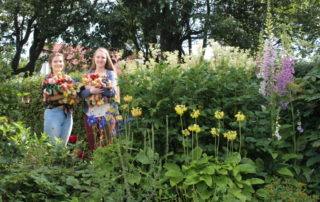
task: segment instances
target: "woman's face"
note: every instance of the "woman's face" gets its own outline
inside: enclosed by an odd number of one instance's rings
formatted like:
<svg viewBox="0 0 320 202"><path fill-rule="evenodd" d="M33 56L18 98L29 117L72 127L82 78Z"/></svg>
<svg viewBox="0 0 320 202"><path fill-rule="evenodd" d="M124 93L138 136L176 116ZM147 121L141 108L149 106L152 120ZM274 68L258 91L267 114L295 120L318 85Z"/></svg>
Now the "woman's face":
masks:
<svg viewBox="0 0 320 202"><path fill-rule="evenodd" d="M95 55L94 61L95 61L96 68L105 68L106 63L107 61L107 57L105 53L101 51L97 51Z"/></svg>
<svg viewBox="0 0 320 202"><path fill-rule="evenodd" d="M61 56L55 56L52 60L51 64L52 70L54 74L58 73L62 71L64 66L64 58Z"/></svg>

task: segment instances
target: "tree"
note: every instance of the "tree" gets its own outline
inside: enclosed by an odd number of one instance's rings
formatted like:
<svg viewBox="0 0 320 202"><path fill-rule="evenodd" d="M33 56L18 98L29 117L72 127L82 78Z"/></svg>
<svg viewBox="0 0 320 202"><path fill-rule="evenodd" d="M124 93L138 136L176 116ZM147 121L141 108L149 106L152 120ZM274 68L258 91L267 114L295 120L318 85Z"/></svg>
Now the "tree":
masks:
<svg viewBox="0 0 320 202"><path fill-rule="evenodd" d="M76 24L80 24L86 29L85 25L89 22L91 17L94 16L94 7L97 2L88 0L26 0L22 1L18 0L4 0L1 6L1 16L3 16L1 23L3 27L12 27L12 30L8 29L0 34L7 36L11 35L14 37L6 37L4 42L9 42L15 46L15 52L11 64L14 74L17 74L21 72L27 72L30 74L34 73L35 64L45 44L46 43L54 41L64 32L68 32L70 27ZM32 34L32 43L29 52L29 62L24 67L20 68L19 67L22 51L31 37Z"/></svg>

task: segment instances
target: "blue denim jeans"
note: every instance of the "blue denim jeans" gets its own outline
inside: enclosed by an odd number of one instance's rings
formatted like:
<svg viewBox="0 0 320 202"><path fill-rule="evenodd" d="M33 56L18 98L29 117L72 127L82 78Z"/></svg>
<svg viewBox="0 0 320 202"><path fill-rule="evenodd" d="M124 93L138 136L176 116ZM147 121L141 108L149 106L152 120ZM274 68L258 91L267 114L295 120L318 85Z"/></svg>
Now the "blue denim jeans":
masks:
<svg viewBox="0 0 320 202"><path fill-rule="evenodd" d="M73 120L72 113L69 113L65 114L64 110L60 108L56 107L56 108L49 109L45 109L44 116L44 130L45 134L49 136L49 139L54 143L57 138L62 139L62 140L65 146L67 144L69 137L71 133L73 124Z"/></svg>

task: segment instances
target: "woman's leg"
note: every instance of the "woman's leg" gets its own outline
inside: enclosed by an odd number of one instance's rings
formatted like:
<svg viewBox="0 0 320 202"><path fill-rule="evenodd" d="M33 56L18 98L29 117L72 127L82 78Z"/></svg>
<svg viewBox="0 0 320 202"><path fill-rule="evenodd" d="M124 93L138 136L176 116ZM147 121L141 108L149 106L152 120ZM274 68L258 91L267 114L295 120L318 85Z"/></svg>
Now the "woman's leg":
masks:
<svg viewBox="0 0 320 202"><path fill-rule="evenodd" d="M52 142L55 142L57 138L59 138L61 133L62 125L62 124L64 120L64 113L62 109L58 108L55 108L51 109L45 109L44 116L44 132L49 138Z"/></svg>
<svg viewBox="0 0 320 202"><path fill-rule="evenodd" d="M64 145L66 145L70 136L72 130L73 124L73 118L72 113L68 113L64 115L66 116L65 117L62 127L61 134L60 138L64 141Z"/></svg>

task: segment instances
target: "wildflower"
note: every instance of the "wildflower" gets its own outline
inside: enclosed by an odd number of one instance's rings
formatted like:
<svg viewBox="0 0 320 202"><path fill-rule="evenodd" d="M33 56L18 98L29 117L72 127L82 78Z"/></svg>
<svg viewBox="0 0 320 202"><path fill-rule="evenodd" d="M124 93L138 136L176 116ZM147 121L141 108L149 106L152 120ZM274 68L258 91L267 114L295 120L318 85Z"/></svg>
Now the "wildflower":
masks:
<svg viewBox="0 0 320 202"><path fill-rule="evenodd" d="M76 143L78 139L79 138L75 135L71 135L69 138L68 142L72 143Z"/></svg>
<svg viewBox="0 0 320 202"><path fill-rule="evenodd" d="M297 126L297 130L301 133L305 132L304 131L304 130L301 126Z"/></svg>
<svg viewBox="0 0 320 202"><path fill-rule="evenodd" d="M229 131L223 134L225 138L229 139L228 140L228 141L232 141L235 140L237 136L237 132L235 131Z"/></svg>
<svg viewBox="0 0 320 202"><path fill-rule="evenodd" d="M131 103L133 101L133 97L128 95L127 94L124 98L124 101L128 103Z"/></svg>
<svg viewBox="0 0 320 202"><path fill-rule="evenodd" d="M190 126L187 128L191 131L193 131L197 133L201 132L201 129L198 124L194 124Z"/></svg>
<svg viewBox="0 0 320 202"><path fill-rule="evenodd" d="M190 135L190 131L187 129L183 130L182 129L182 134L185 136L189 136Z"/></svg>
<svg viewBox="0 0 320 202"><path fill-rule="evenodd" d="M102 129L106 126L108 126L108 121L110 120L105 119L107 118L103 116L103 118L102 116L99 122L99 129Z"/></svg>
<svg viewBox="0 0 320 202"><path fill-rule="evenodd" d="M211 129L210 133L214 136L219 136L220 129L215 128L211 128Z"/></svg>
<svg viewBox="0 0 320 202"><path fill-rule="evenodd" d="M200 110L193 110L193 111L190 115L191 117L195 119L199 117L200 113Z"/></svg>
<svg viewBox="0 0 320 202"><path fill-rule="evenodd" d="M237 120L238 121L244 121L246 117L245 116L245 115L240 112L238 112L235 116L235 117Z"/></svg>
<svg viewBox="0 0 320 202"><path fill-rule="evenodd" d="M87 120L87 124L90 126L92 126L97 123L98 123L98 122L95 116L93 115L89 116L88 116Z"/></svg>
<svg viewBox="0 0 320 202"><path fill-rule="evenodd" d="M222 119L224 116L224 112L222 111L216 111L214 115L216 119Z"/></svg>
<svg viewBox="0 0 320 202"><path fill-rule="evenodd" d="M128 109L129 105L128 107L128 104L123 104L125 105L121 105L121 109L125 110Z"/></svg>
<svg viewBox="0 0 320 202"><path fill-rule="evenodd" d="M181 116L182 114L183 116L183 113L188 109L184 106L186 105L176 105L175 110L177 114Z"/></svg>
<svg viewBox="0 0 320 202"><path fill-rule="evenodd" d="M117 121L122 121L123 119L124 118L120 115L117 115L116 118Z"/></svg>
<svg viewBox="0 0 320 202"><path fill-rule="evenodd" d="M138 107L134 108L131 110L131 113L133 117L137 117L142 115L142 109Z"/></svg>

